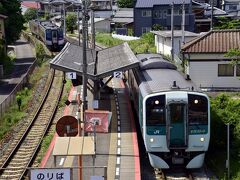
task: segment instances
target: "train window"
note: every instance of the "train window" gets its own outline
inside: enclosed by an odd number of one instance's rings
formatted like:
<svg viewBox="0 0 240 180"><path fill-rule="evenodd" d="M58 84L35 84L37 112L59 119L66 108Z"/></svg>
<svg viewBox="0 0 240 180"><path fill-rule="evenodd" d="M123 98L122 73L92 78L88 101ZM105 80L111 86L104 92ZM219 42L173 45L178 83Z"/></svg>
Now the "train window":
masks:
<svg viewBox="0 0 240 180"><path fill-rule="evenodd" d="M197 124L195 125L204 124L208 124L208 99L206 97L202 96L189 94L188 97L188 103L189 109L188 114L189 122L190 126L192 123L192 125Z"/></svg>
<svg viewBox="0 0 240 180"><path fill-rule="evenodd" d="M161 125L165 125L165 95L159 95L161 96L156 96L148 98L146 101L146 125L148 126Z"/></svg>
<svg viewBox="0 0 240 180"><path fill-rule="evenodd" d="M48 29L46 31L46 38L47 40L51 40L52 38L51 31L52 30Z"/></svg>
<svg viewBox="0 0 240 180"><path fill-rule="evenodd" d="M63 30L62 29L58 29L58 35L59 39L62 39L63 37Z"/></svg>

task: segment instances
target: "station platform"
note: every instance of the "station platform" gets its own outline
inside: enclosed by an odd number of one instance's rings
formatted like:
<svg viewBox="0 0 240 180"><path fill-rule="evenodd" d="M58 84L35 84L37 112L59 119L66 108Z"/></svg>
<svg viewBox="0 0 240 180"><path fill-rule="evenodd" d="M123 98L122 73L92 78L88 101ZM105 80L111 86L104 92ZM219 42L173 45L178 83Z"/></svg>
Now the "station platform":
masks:
<svg viewBox="0 0 240 180"><path fill-rule="evenodd" d="M58 156L56 159L56 165L54 162L53 151L56 139L58 135L55 133L54 137L44 158L41 163L41 168L63 168L68 167L72 168L72 180L83 179L83 180L87 179L103 177L109 180L140 180L141 176L137 135L130 103L124 84L121 80L114 78L107 84L114 89L114 93L112 94L101 93L99 103L99 110L107 110L112 112L112 117L108 133L96 133L96 156L81 156L81 160L80 164L82 168L80 175L78 170L79 164L79 156ZM78 104L71 104L65 108L64 115L70 115L75 116L78 112ZM68 100L76 100L77 94L81 92L81 86L76 87L72 87ZM87 94L88 108L92 110L92 104L93 98L92 94L88 90ZM93 134L88 134L89 136Z"/></svg>

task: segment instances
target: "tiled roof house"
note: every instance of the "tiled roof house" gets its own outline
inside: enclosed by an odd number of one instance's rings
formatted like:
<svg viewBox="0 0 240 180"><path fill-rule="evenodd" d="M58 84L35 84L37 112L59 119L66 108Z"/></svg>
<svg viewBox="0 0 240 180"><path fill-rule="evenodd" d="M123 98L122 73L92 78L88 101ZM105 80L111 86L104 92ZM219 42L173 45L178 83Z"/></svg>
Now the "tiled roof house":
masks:
<svg viewBox="0 0 240 180"><path fill-rule="evenodd" d="M190 77L199 87L209 89L240 89L240 64L234 65L230 64L232 59L230 57L226 57L225 54L231 49L240 49L240 29L235 30L214 30L210 31L202 36L191 41L184 45L181 50L183 58L185 61L185 73L191 76Z"/></svg>

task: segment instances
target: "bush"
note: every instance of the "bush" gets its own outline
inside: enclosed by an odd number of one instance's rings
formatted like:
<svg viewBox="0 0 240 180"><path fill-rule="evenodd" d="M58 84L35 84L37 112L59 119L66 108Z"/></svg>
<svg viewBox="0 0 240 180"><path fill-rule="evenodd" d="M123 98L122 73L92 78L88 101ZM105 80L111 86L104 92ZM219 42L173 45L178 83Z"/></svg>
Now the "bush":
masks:
<svg viewBox="0 0 240 180"><path fill-rule="evenodd" d="M239 179L240 176L238 175L240 170L239 165L240 167L240 154L239 156L240 148L240 110L239 112L240 106L240 101L239 97L235 98L229 95L222 93L215 98L211 98L211 140L208 155L208 162L221 178L224 176L224 171L221 169L224 168L224 162L226 158L227 138L227 128L226 124L229 123L230 125L230 142L231 168L232 170L231 175L237 178L231 178L235 179Z"/></svg>
<svg viewBox="0 0 240 180"><path fill-rule="evenodd" d="M35 45L36 53L36 58L39 65L41 65L43 62L45 58L45 54L46 56L44 48L42 44L37 42Z"/></svg>
<svg viewBox="0 0 240 180"><path fill-rule="evenodd" d="M77 18L76 14L68 14L66 18L66 27L68 32L69 30L72 35L75 28L76 30L77 28Z"/></svg>

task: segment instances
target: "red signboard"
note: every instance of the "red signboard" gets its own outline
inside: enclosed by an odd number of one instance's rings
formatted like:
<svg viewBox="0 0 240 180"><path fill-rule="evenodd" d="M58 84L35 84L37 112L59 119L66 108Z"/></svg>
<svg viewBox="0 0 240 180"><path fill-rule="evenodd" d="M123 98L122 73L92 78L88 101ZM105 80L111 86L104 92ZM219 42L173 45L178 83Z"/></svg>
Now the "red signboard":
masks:
<svg viewBox="0 0 240 180"><path fill-rule="evenodd" d="M66 115L68 116L63 116L63 117L59 119L56 125L56 131L59 136L62 137L66 136L67 137L72 137L77 135L78 133L78 122L76 118L72 116Z"/></svg>
<svg viewBox="0 0 240 180"><path fill-rule="evenodd" d="M85 119L84 128L85 132L94 132L94 125L95 123L95 128L96 132L105 133L109 132L108 131L108 129L110 122L112 113L108 111L98 110L86 110L85 113Z"/></svg>

